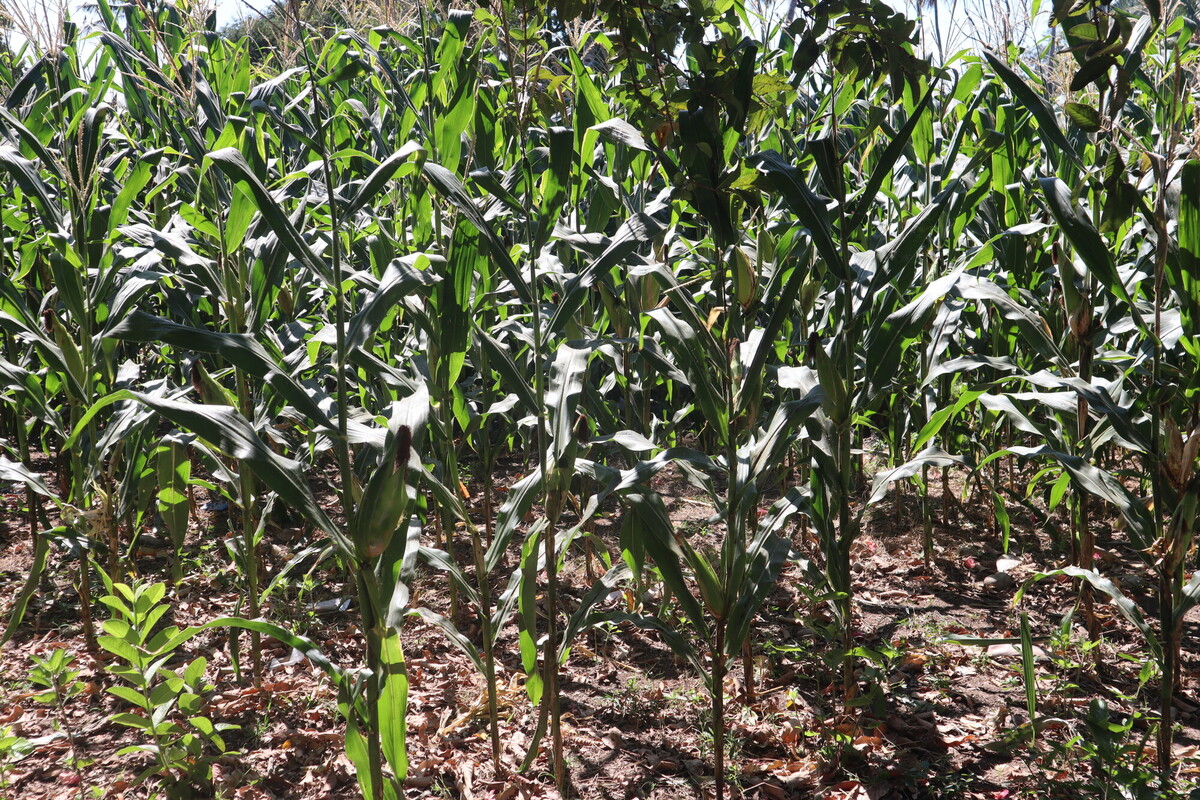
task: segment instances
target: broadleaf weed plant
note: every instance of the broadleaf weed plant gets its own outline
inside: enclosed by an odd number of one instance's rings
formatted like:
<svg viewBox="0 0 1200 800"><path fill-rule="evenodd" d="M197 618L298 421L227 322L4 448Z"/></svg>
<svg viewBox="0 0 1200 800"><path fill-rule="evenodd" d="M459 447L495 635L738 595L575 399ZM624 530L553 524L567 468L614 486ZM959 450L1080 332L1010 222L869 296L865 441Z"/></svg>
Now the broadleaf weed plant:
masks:
<svg viewBox="0 0 1200 800"><path fill-rule="evenodd" d="M80 799L94 792L86 780L84 771L93 762L80 755L80 746L73 724L67 714L66 708L69 701L84 692L86 685L78 679L80 672L71 668L76 658L64 648L56 648L50 656L42 657L31 653L32 666L29 675L31 683L45 690L34 695L33 700L53 707L56 725L67 738L69 746L67 765L76 774Z"/></svg>
<svg viewBox="0 0 1200 800"><path fill-rule="evenodd" d="M227 751L222 732L238 727L227 723L215 723L203 714L204 703L214 687L204 680L208 661L200 656L175 669L169 667L181 642L179 629L173 626L159 628L159 623L171 608L162 601L167 591L164 583L128 585L115 583L100 601L112 611L112 616L101 624L105 634L98 637L98 644L122 662L108 670L123 683L109 688L108 692L132 705L134 711L114 714L110 720L140 732L147 741L121 749L118 754L149 753L155 762L141 773L139 781L158 776L169 799L211 795L212 761Z"/></svg>

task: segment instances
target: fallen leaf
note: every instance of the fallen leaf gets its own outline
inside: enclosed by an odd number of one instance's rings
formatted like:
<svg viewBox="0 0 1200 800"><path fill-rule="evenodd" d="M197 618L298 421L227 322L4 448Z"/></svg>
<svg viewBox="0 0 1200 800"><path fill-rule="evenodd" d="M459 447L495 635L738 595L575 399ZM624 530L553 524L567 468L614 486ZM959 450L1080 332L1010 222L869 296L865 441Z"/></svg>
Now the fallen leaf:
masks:
<svg viewBox="0 0 1200 800"><path fill-rule="evenodd" d="M1021 658L1022 654L1020 646L1009 644L998 644L988 646L986 653L989 658L1005 658L1010 657ZM1035 645L1033 649L1034 660L1043 661L1051 660L1049 654L1042 648Z"/></svg>

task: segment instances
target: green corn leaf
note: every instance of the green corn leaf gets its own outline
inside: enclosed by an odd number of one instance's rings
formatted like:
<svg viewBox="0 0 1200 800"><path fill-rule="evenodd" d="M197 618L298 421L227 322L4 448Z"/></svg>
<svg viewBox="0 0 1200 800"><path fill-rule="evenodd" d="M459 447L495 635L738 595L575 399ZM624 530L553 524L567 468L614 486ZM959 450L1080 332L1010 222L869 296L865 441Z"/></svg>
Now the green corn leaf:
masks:
<svg viewBox="0 0 1200 800"><path fill-rule="evenodd" d="M920 473L925 466L944 467L956 464L970 466L964 457L952 455L935 446L931 446L917 455L909 461L899 466L876 475L872 485L872 490L868 503L876 503L883 499L893 482L911 477Z"/></svg>
<svg viewBox="0 0 1200 800"><path fill-rule="evenodd" d="M533 242L534 251L539 252L547 242L556 222L559 218L568 199L574 158L574 132L570 127L554 126L547 131L549 158L549 168L542 173L541 198L537 216L538 225Z"/></svg>
<svg viewBox="0 0 1200 800"><path fill-rule="evenodd" d="M493 542L485 554L485 568L489 573L498 567L513 536L536 501L540 498L545 476L538 470L519 481L509 489L508 496L497 513Z"/></svg>
<svg viewBox="0 0 1200 800"><path fill-rule="evenodd" d="M632 575L630 567L623 563L618 563L606 572L591 588L581 601L579 606L572 614L562 633L559 651L560 665L565 665L569 657L572 643L591 617L594 606L608 597L618 584L629 579Z"/></svg>
<svg viewBox="0 0 1200 800"><path fill-rule="evenodd" d="M40 73L45 64L45 60L39 60L28 69L13 90L6 104L0 107L0 126L15 133L14 141L19 141L21 145L35 156L38 168L44 170L57 181L63 180L63 175L58 166L58 161L46 147L38 135L27 126L26 121L33 125L33 118L27 116L24 122L11 113L14 101L19 102L18 98L22 89L31 83L35 83L41 78Z"/></svg>
<svg viewBox="0 0 1200 800"><path fill-rule="evenodd" d="M594 131L603 139L610 142L623 145L639 151L650 152L651 148L647 144L645 139L639 131L634 126L624 119L617 117L613 117L591 126L589 130Z"/></svg>
<svg viewBox="0 0 1200 800"><path fill-rule="evenodd" d="M982 301L995 307L1005 320L1017 326L1021 331L1023 343L1032 349L1041 357L1053 363L1068 374L1073 372L1072 362L1062 353L1045 319L1033 309L1016 301L1003 289L990 281L965 277L954 286L954 293L965 299Z"/></svg>
<svg viewBox="0 0 1200 800"><path fill-rule="evenodd" d="M241 153L233 148L225 148L208 154L208 158L214 162L230 180L248 187L256 202L259 212L290 253L315 275L319 276L329 285L333 285L333 274L327 264L313 252L284 210L259 179Z"/></svg>
<svg viewBox="0 0 1200 800"><path fill-rule="evenodd" d="M953 405L939 409L930 417L928 422L923 426L912 446L913 451L922 447L938 434L948 421L959 414L968 406L972 404L983 394L985 390L971 390L962 393Z"/></svg>
<svg viewBox="0 0 1200 800"><path fill-rule="evenodd" d="M68 385L72 388L76 401L85 402L90 399L87 389L90 383L88 373L83 363L83 357L78 346L70 333L54 313L47 317L52 328L54 341L69 379Z"/></svg>
<svg viewBox="0 0 1200 800"><path fill-rule="evenodd" d="M1037 684L1033 650L1034 646L1027 613L1022 611L1020 619L1020 628L1022 671L1022 675L1025 686L1026 706L1029 721L1031 736L1036 736L1036 730L1035 721L1037 717Z"/></svg>
<svg viewBox="0 0 1200 800"><path fill-rule="evenodd" d="M686 637L671 628L663 621L655 617L631 614L619 611L599 612L589 619L589 624L608 622L619 624L627 623L643 629L655 632L678 657L687 661L696 673L704 682L709 691L713 690L711 674L696 650Z"/></svg>
<svg viewBox="0 0 1200 800"><path fill-rule="evenodd" d="M1050 177L1038 179L1047 204L1067 239L1091 272L1101 284L1127 305L1136 318L1140 320L1137 310L1118 274L1112 252L1086 214L1073 203L1070 189L1065 182L1057 178Z"/></svg>
<svg viewBox="0 0 1200 800"><path fill-rule="evenodd" d="M232 407L181 402L121 389L99 400L85 413L67 446L74 446L76 439L98 413L109 405L125 400L133 400L150 408L183 429L193 432L230 457L240 461L254 471L265 484L317 528L326 532L346 555L354 555L353 545L328 517L313 495L300 465L296 462L275 454L259 437L250 422Z"/></svg>
<svg viewBox="0 0 1200 800"><path fill-rule="evenodd" d="M505 278L510 281L523 302L530 303L534 301L531 289L509 254L509 250L487 222L459 179L451 172L440 165L430 162L422 164L422 174L439 193L453 204L482 235L501 271Z"/></svg>
<svg viewBox="0 0 1200 800"><path fill-rule="evenodd" d="M411 610L409 614L417 617L440 630L444 636L470 660L480 676L486 673L484 662L478 650L473 643L456 628L453 622L443 616L424 607L419 607Z"/></svg>
<svg viewBox="0 0 1200 800"><path fill-rule="evenodd" d="M994 71L1001 79L1020 103L1032 114L1038 125L1039 132L1051 154L1061 154L1071 160L1074 164L1083 166L1079 156L1067 139L1058 123L1054 112L1049 103L1032 89L1018 74L1001 59L989 51L984 51L985 58Z"/></svg>
<svg viewBox="0 0 1200 800"><path fill-rule="evenodd" d="M41 379L32 372L8 361L0 358L0 382L10 394L19 396L25 413L29 413L55 430L63 430L65 425L58 411L56 402L52 403L47 397ZM0 470L6 461L5 457L0 454ZM3 326L4 319L0 314L0 327Z"/></svg>
<svg viewBox="0 0 1200 800"><path fill-rule="evenodd" d="M870 300L881 296L885 287L889 285L904 285L911 281L916 258L923 248L927 247L929 239L951 200L961 194L961 187L958 181L951 181L948 186L907 223L898 235L874 252L875 267L867 294L868 302L860 305L860 313L864 313L871 304Z"/></svg>
<svg viewBox="0 0 1200 800"><path fill-rule="evenodd" d="M474 582L455 561L451 559L445 551L430 547L421 546L419 550L419 557L436 570L445 572L450 580L454 582L458 590L466 601L478 607L482 606L478 589Z"/></svg>
<svg viewBox="0 0 1200 800"><path fill-rule="evenodd" d="M1039 447L1012 446L1003 451L1024 457L1050 457L1059 462L1068 472L1081 489L1110 503L1120 512L1126 523L1131 540L1139 550L1146 552L1156 538L1153 517L1143 502L1110 473L1091 464L1079 457L1044 445Z"/></svg>
<svg viewBox="0 0 1200 800"><path fill-rule="evenodd" d="M187 438L178 434L172 434L162 438L158 447L155 468L158 483L157 506L174 548L176 562L180 561L182 550L188 527L190 506L187 493L187 487L191 477L191 462L187 452Z"/></svg>
<svg viewBox="0 0 1200 800"><path fill-rule="evenodd" d="M1024 584L1013 600L1018 603L1030 586L1035 582L1059 575L1085 580L1095 589L1110 597L1118 611L1143 635L1155 658L1161 662L1162 653L1160 641L1136 604L1126 596L1114 582L1094 571L1072 566L1060 569L1036 574Z"/></svg>
<svg viewBox="0 0 1200 800"><path fill-rule="evenodd" d="M862 227L876 202L876 196L883 183L892 172L908 146L917 127L934 96L934 87L931 86L910 113L905 123L881 154L859 196L847 226L848 231L855 231Z"/></svg>
<svg viewBox="0 0 1200 800"><path fill-rule="evenodd" d="M385 623L389 628L399 630L403 617L409 612L410 596L409 586L416 574L417 558L421 551L420 540L422 529L420 516L414 514L409 520L406 537L397 537L396 546L384 554L384 560L381 566L384 575L390 575L394 583L391 595L388 601Z"/></svg>
<svg viewBox="0 0 1200 800"><path fill-rule="evenodd" d="M36 593L46 566L50 545L49 532L42 532L35 540L31 563L25 580L15 597L3 635L0 639L0 646L6 644L13 636L22 623L29 602ZM66 534L66 528L60 527L53 530Z"/></svg>
<svg viewBox="0 0 1200 800"><path fill-rule="evenodd" d="M486 259L480 246L478 230L470 225L457 225L453 231L447 263L448 277L438 286L437 351L442 363L438 364L439 382L446 386L452 386L456 383L469 343L472 291L477 275L486 272Z"/></svg>
<svg viewBox="0 0 1200 800"><path fill-rule="evenodd" d="M690 472L692 477L699 477L709 496L717 496L711 480L704 477L708 474L719 472L721 469L715 461L706 455L690 448L667 448L651 459L639 462L629 469L621 471L619 480L612 490L617 492L647 484L652 477L668 465L674 464Z"/></svg>
<svg viewBox="0 0 1200 800"><path fill-rule="evenodd" d="M1184 164L1180 178L1180 197L1178 231L1178 253L1176 258L1168 258L1167 276L1176 295L1180 300L1189 330L1194 330L1200 319L1200 160L1192 159Z"/></svg>
<svg viewBox="0 0 1200 800"><path fill-rule="evenodd" d="M270 353L253 337L247 334L218 333L177 323L136 310L107 331L107 335L118 340L136 342L160 342L191 351L218 355L252 376L264 382L278 393L280 397L307 416L313 423L334 432L338 427L325 413L312 393L292 377L281 362L281 357Z"/></svg>
<svg viewBox="0 0 1200 800"><path fill-rule="evenodd" d="M388 264L383 275L375 284L355 315L350 320L346 337L347 350L368 349L372 346L372 340L384 320L393 313L406 297L423 297L429 288L443 279L436 271L446 263L442 257L423 253L395 260Z"/></svg>
<svg viewBox="0 0 1200 800"><path fill-rule="evenodd" d="M588 262L584 268L567 282L559 302L547 326L547 330L553 332L561 331L566 323L577 315L598 279L633 254L644 243L651 240L662 232L663 226L649 214L638 213L626 218L601 254Z"/></svg>
<svg viewBox="0 0 1200 800"><path fill-rule="evenodd" d="M794 496L778 501L765 518L771 520L771 524L762 526L760 533L741 556L737 568L737 579L728 587L730 608L725 641L725 651L728 656L740 652L750 632L751 625L776 582L788 558L791 548L789 541L775 532L799 507Z"/></svg>
<svg viewBox="0 0 1200 800"><path fill-rule="evenodd" d="M393 629L389 629L384 637L381 649L382 686L380 692L378 713L381 745L385 757L397 780L403 781L408 771L408 761L406 745L408 694L408 675L399 633Z"/></svg>
<svg viewBox="0 0 1200 800"><path fill-rule="evenodd" d="M505 386L515 394L520 401L525 412L531 414L540 414L539 405L532 389L532 383L513 360L510 350L484 330L476 320L475 325L476 340L487 357L488 363L500 376Z"/></svg>
<svg viewBox="0 0 1200 800"><path fill-rule="evenodd" d="M360 725L356 717L351 716L348 720L345 736L344 747L347 757L354 766L361 793L364 798L376 798L374 779L370 767L370 759L366 739L360 729Z"/></svg>
<svg viewBox="0 0 1200 800"><path fill-rule="evenodd" d="M152 251L157 256L169 258L175 262L175 271L185 282L189 279L215 298L225 296L223 285L213 260L199 255L185 237L176 232L165 232L143 223L134 223L119 227L119 233L124 237ZM110 321L115 324L120 322L122 318L115 318Z"/></svg>
<svg viewBox="0 0 1200 800"><path fill-rule="evenodd" d="M567 52L570 63L577 99L574 105L574 127L579 134L599 123L606 121L611 115L601 88L595 80L596 76L584 63L574 48L568 48ZM587 155L582 145L584 140L582 136L579 144L581 156L586 159ZM640 141L640 135L631 124L629 127ZM650 150L643 142L641 149Z"/></svg>
<svg viewBox="0 0 1200 800"><path fill-rule="evenodd" d="M850 279L849 266L844 263L840 251L834 241L831 224L825 202L810 189L799 169L785 161L777 151L770 150L750 158L747 163L767 176L800 222L808 231L818 252L824 260L831 275L840 282Z"/></svg>
<svg viewBox="0 0 1200 800"><path fill-rule="evenodd" d="M717 570L719 563L715 565L703 552L694 548L685 540L677 540L694 579L707 612L716 619L723 620L727 618L731 599L727 593Z"/></svg>
<svg viewBox="0 0 1200 800"><path fill-rule="evenodd" d="M40 476L22 464L11 460L6 456L0 454L0 481L19 483L23 484L37 493L49 499L57 505L61 505L60 499L46 484Z"/></svg>
<svg viewBox="0 0 1200 800"><path fill-rule="evenodd" d="M549 385L546 392L546 406L551 416L551 439L550 446L553 469L567 475L574 474L574 460L579 444L575 431L578 404L582 394L585 374L593 349L562 344L558 349L551 369Z"/></svg>
<svg viewBox="0 0 1200 800"><path fill-rule="evenodd" d="M436 156L442 162L456 166L462 161L463 135L473 119L478 91L474 71L470 69L470 65L464 64L458 75L459 79L443 109L435 117L433 127L434 141L437 145Z"/></svg>
<svg viewBox="0 0 1200 800"><path fill-rule="evenodd" d="M14 148L8 145L0 145L0 167L7 171L22 192L34 202L40 213L47 232L56 233L62 229L63 219L63 211L52 198L52 191L39 174L36 163L26 159Z"/></svg>
<svg viewBox="0 0 1200 800"><path fill-rule="evenodd" d="M709 331L701 325L689 324L665 307L652 310L644 314L660 328L668 345L675 353L679 366L687 376L689 386L695 395L697 404L720 436L726 432L724 421L729 414L719 382L723 366L720 349Z"/></svg>
<svg viewBox="0 0 1200 800"><path fill-rule="evenodd" d="M709 634L708 617L692 594L682 569L689 561L675 538L675 531L661 498L657 493L645 489L627 492L623 497L628 509L627 513L634 515L634 527L640 531L645 551L653 560L667 586L696 630L706 639Z"/></svg>
<svg viewBox="0 0 1200 800"><path fill-rule="evenodd" d="M1200 570L1196 570L1182 589L1180 602L1174 611L1173 624L1178 625L1182 624L1185 616L1191 610L1200 602Z"/></svg>
<svg viewBox="0 0 1200 800"><path fill-rule="evenodd" d="M787 449L793 446L798 428L821 408L824 398L823 390L818 386L807 392L802 399L780 403L763 428L758 431L752 440L738 449L735 454L736 465L731 477L729 496L736 499L738 521L749 519L758 506L764 492L769 490L767 483L782 462ZM739 542L745 537L735 534L726 542Z"/></svg>
<svg viewBox="0 0 1200 800"><path fill-rule="evenodd" d="M519 649L526 678L525 688L531 704L540 705L544 686L537 662L537 574L540 570L541 537L535 533L528 536L523 546L520 563L521 574L520 591L518 602L519 638ZM543 535L553 535L552 531Z"/></svg>
<svg viewBox="0 0 1200 800"><path fill-rule="evenodd" d="M822 403L826 415L836 424L842 424L849 420L852 412L852 387L847 382L823 345L818 343L812 354L820 386Z"/></svg>
<svg viewBox="0 0 1200 800"><path fill-rule="evenodd" d="M762 335L752 345L751 355L746 364L741 385L737 390L737 414L742 414L753 402L760 401L768 358L774 353L774 346L781 332L785 327L793 322L796 312L796 302L801 288L809 277L809 271L801 266L803 256L794 256L790 259L794 265L787 280L775 301L775 305L762 329Z"/></svg>

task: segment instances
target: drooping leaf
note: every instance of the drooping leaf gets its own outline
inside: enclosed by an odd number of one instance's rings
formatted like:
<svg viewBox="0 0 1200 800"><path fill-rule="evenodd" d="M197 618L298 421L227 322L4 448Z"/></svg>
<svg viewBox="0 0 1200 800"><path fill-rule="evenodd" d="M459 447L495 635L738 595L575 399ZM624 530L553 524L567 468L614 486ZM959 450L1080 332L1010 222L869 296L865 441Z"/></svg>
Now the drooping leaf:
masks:
<svg viewBox="0 0 1200 800"><path fill-rule="evenodd" d="M849 269L833 239L832 228L825 202L810 189L798 168L790 164L777 151L771 150L759 154L748 160L749 164L768 176L776 190L781 194L790 209L809 232L814 244L831 274L838 280L848 280Z"/></svg>
<svg viewBox="0 0 1200 800"><path fill-rule="evenodd" d="M1136 316L1137 311L1118 273L1112 252L1091 222L1090 218L1072 202L1070 188L1060 179L1052 177L1038 179L1048 206L1069 242L1101 284L1127 305Z"/></svg>
<svg viewBox="0 0 1200 800"><path fill-rule="evenodd" d="M1064 568L1034 575L1019 591L1013 602L1018 602L1032 583L1058 575L1062 575L1085 580L1095 589L1110 597L1118 611L1142 634L1156 659L1161 659L1161 642L1135 603L1127 597L1113 581L1101 575L1095 571L1073 566L1069 566Z"/></svg>
<svg viewBox="0 0 1200 800"><path fill-rule="evenodd" d="M526 303L533 302L534 298L528 282L518 269L504 243L485 219L462 183L453 173L440 165L430 162L422 164L422 173L433 187L444 197L451 202L480 233L490 252L505 278L511 282L519 297Z"/></svg>
<svg viewBox="0 0 1200 800"><path fill-rule="evenodd" d="M1085 491L1110 503L1120 512L1126 523L1131 540L1139 550L1147 550L1156 538L1154 520L1143 501L1131 492L1110 473L1091 464L1078 456L1044 445L1039 447L1011 446L1006 451L1024 457L1050 457L1060 463L1070 474L1078 486Z"/></svg>
<svg viewBox="0 0 1200 800"><path fill-rule="evenodd" d="M15 597L3 634L0 638L0 646L6 644L16 632L22 623L29 602L37 592L45 568L50 545L49 532L42 532L36 539L31 561L25 580ZM57 528L58 533L66 532L66 528Z"/></svg>
<svg viewBox="0 0 1200 800"><path fill-rule="evenodd" d="M944 467L955 464L966 465L967 461L961 456L957 456L947 453L939 447L934 446L926 449L904 464L876 475L872 487L872 491L868 502L876 503L883 499L893 482L911 477L921 472L924 467Z"/></svg>
<svg viewBox="0 0 1200 800"><path fill-rule="evenodd" d="M329 418L312 393L287 372L279 357L271 355L253 336L246 334L219 333L180 324L135 310L107 332L110 337L124 341L139 342L161 342L194 352L218 355L274 389L282 398L308 417L313 423L334 432L337 427Z"/></svg>
<svg viewBox="0 0 1200 800"><path fill-rule="evenodd" d="M292 222L285 210L259 179L241 153L233 148L223 148L207 155L232 181L247 185L256 202L259 212L292 255L314 274L322 278L329 285L333 285L333 274L330 268L312 249Z"/></svg>
<svg viewBox="0 0 1200 800"><path fill-rule="evenodd" d="M1082 165L1078 154L1068 140L1059 125L1054 112L1049 103L1032 89L1018 74L1001 59L989 51L985 51L984 55L989 64L1017 99L1036 119L1040 135L1045 141L1048 151L1053 154L1062 154L1077 165Z"/></svg>
<svg viewBox="0 0 1200 800"><path fill-rule="evenodd" d="M230 406L192 404L121 389L97 401L83 416L67 446L73 446L92 418L106 407L123 400L132 400L146 405L181 428L193 432L230 457L238 460L255 472L263 483L317 528L327 533L346 555L354 554L353 545L322 509L312 492L300 464L275 453L262 441L249 421Z"/></svg>

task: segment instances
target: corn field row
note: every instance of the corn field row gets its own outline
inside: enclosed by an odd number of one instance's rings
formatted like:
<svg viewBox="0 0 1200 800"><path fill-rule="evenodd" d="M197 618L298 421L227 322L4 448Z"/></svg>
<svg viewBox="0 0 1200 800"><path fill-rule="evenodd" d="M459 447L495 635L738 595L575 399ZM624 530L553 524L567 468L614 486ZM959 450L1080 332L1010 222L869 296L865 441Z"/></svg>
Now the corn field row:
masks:
<svg viewBox="0 0 1200 800"><path fill-rule="evenodd" d="M258 54L177 5L98 1L95 31L67 25L57 46L0 59L1 479L18 488L33 565L8 598L7 646L28 640L26 612L54 573L69 576L85 648L110 658L109 688L129 709L113 719L142 736L143 784L170 797L205 796L224 731L203 714L207 661L178 659L183 643L209 630L243 631L239 671L248 684L263 681L265 638L295 647L336 686L348 756L364 798L406 797L409 677L403 643L412 625L431 625L469 660L488 686L485 734L502 773L497 672L504 632L516 628L523 688L537 721L523 769L543 769L571 792L560 697L573 646L589 631L648 631L696 671L712 705L711 796L729 797L726 731L729 672L744 670L743 691L753 697L758 614L786 570L828 611L831 677L847 717L863 711L853 549L871 508L900 490L919 498L926 561L936 552L937 475L988 506L998 547L1010 548L1010 513L1036 495L1066 511L1057 576L1077 587L1077 621L1099 643L1101 605L1123 615L1146 656L1147 768L1113 797L1171 796L1183 782L1173 748L1172 704L1184 687L1185 616L1200 597L1193 540L1200 494L1200 158L1197 143L1197 22L1152 2L1132 13L1092 0L1053 4L1056 55L965 51L937 65L922 58L916 24L877 0L801 3L792 19L758 32L741 0L481 4L475 11L423 9L410 28L299 32L288 63ZM365 660L339 664L272 614L274 596L316 557L353 586ZM239 613L181 629L162 622L190 568L183 554L197 528L197 496L231 507L227 553L238 577ZM1147 616L1096 562L1096 535L1119 517L1119 547L1153 571L1157 616ZM674 524L654 478L681 474L709 504L715 540L703 543ZM307 538L283 571L266 570L259 553L266 530L283 513L301 522ZM33 671L60 708L77 688L64 656ZM145 574L135 557L141 537L166 541L170 574ZM563 593L560 573L585 559L601 569L583 598ZM524 477L503 493L492 484L504 459L525 462ZM619 520L615 546L594 533L601 513ZM638 600L654 586L673 613L651 613ZM416 580L438 586L438 608L409 591Z"/></svg>

